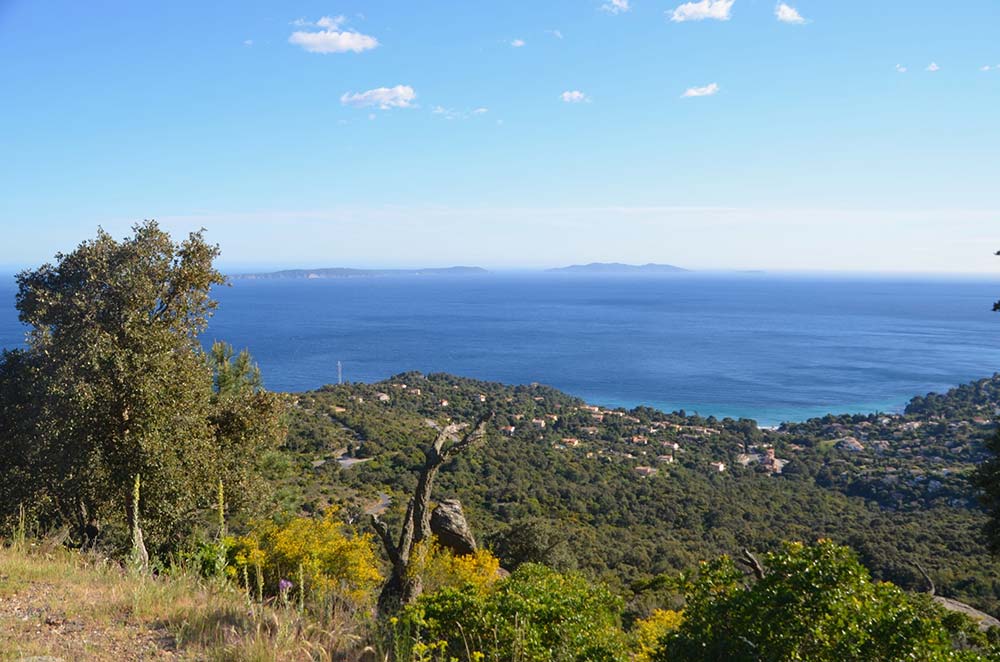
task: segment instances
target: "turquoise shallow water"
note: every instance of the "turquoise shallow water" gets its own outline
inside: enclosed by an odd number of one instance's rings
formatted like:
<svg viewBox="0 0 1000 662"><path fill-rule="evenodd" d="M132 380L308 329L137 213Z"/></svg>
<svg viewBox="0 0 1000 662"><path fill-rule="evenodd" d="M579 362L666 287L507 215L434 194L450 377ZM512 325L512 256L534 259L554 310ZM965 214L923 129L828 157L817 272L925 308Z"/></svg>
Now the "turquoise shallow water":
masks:
<svg viewBox="0 0 1000 662"><path fill-rule="evenodd" d="M898 410L915 394L944 389L1000 371L1000 316L989 311L1000 294L1000 281L958 280L681 275L654 278L574 277L535 274L448 278L390 278L335 280L241 281L217 291L221 306L206 336L249 348L261 364L269 388L301 391L337 381L336 361L343 362L345 380L375 381L403 371L444 372L510 383L543 382L601 405L644 405L724 416L747 416L768 425L832 412ZM0 345L17 346L23 334L13 307L13 285L0 286Z"/></svg>

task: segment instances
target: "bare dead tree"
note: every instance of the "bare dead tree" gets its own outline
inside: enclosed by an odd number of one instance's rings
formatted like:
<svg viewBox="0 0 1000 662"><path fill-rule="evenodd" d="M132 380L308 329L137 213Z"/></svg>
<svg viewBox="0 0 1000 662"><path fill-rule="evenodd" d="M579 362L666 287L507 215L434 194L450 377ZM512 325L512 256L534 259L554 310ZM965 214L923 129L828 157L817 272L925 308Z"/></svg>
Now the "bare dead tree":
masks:
<svg viewBox="0 0 1000 662"><path fill-rule="evenodd" d="M763 580L766 573L765 569L756 557L747 547L742 550L743 557L737 560L749 566L758 581Z"/></svg>
<svg viewBox="0 0 1000 662"><path fill-rule="evenodd" d="M457 426L449 426L441 430L434 442L425 451L425 460L413 495L409 502L398 540L394 539L386 524L375 513L371 517L372 525L379 536L392 566L392 572L379 597L379 611L384 614L394 612L400 607L411 603L422 593L422 581L418 573L412 571L412 555L417 544L431 536L430 519L430 502L434 481L440 468L464 451L484 440L488 423L492 418L494 413L488 413L479 419L473 428L460 439L445 447L458 431Z"/></svg>
<svg viewBox="0 0 1000 662"><path fill-rule="evenodd" d="M933 597L936 595L936 588L935 584L933 580L921 564L914 562L914 565L923 577L926 582L928 586L926 593Z"/></svg>

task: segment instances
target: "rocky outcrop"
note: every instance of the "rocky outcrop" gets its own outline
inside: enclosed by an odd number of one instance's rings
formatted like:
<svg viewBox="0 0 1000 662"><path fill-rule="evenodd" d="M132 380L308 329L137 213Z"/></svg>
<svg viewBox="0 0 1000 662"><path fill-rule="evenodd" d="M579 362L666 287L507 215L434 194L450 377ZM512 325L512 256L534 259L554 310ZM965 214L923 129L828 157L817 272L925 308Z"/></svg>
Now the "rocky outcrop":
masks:
<svg viewBox="0 0 1000 662"><path fill-rule="evenodd" d="M437 537L438 543L459 555L473 554L477 548L477 544L462 510L461 503L457 500L443 500L432 511L430 523L431 532Z"/></svg>
<svg viewBox="0 0 1000 662"><path fill-rule="evenodd" d="M1000 627L1000 620L997 619L966 604L953 599L934 595L933 599L936 603L948 610L961 613L969 617L976 623L980 630L985 631L995 627Z"/></svg>

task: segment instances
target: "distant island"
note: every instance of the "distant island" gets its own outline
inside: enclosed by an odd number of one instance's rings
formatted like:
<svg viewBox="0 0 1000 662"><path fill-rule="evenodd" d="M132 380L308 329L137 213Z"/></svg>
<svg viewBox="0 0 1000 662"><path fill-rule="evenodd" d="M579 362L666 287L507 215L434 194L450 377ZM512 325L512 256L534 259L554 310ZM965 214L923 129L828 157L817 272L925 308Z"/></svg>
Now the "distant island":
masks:
<svg viewBox="0 0 1000 662"><path fill-rule="evenodd" d="M399 276L455 276L480 275L488 273L485 269L478 267L456 266L444 268L409 269L364 269L340 268L294 269L263 273L239 274L230 276L235 279L322 279Z"/></svg>
<svg viewBox="0 0 1000 662"><path fill-rule="evenodd" d="M656 274L689 272L689 270L672 265L650 263L642 265L634 265L619 263L590 263L583 265L573 265L565 267L547 269L546 272L557 273L603 274Z"/></svg>

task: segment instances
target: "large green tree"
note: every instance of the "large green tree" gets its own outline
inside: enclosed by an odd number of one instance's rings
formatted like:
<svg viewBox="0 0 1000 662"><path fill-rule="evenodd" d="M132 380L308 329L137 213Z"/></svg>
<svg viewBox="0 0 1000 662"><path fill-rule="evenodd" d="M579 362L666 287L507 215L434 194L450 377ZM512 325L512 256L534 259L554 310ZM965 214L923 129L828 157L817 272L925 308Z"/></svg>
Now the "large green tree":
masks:
<svg viewBox="0 0 1000 662"><path fill-rule="evenodd" d="M213 499L217 482L246 484L261 448L278 440L280 408L277 398L263 393L248 357L235 360L224 348L208 356L197 340L216 305L209 291L226 280L213 266L219 248L206 242L200 231L177 243L153 221L133 227L133 235L119 241L104 231L53 262L18 275L17 307L21 321L29 326L26 351L5 354L0 372L0 463L20 482L0 488L7 511L20 501L33 509L42 525L69 525L82 535L97 528L120 534L130 520L130 488L136 475L142 476L141 512L147 540L155 550L173 547L189 529L198 512Z"/></svg>

